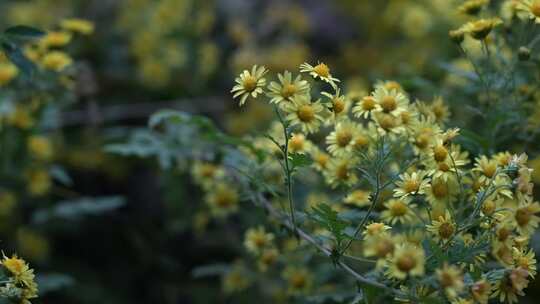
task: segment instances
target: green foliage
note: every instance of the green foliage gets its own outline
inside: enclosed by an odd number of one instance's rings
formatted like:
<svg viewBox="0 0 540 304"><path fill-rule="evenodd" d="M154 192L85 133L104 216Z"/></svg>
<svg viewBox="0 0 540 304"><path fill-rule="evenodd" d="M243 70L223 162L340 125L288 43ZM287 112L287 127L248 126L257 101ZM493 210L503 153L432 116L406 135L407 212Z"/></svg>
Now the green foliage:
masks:
<svg viewBox="0 0 540 304"><path fill-rule="evenodd" d="M348 227L349 223L338 216L340 215L327 204L320 204L312 208L312 212L309 213L309 217L331 233L335 240L336 244L335 250L341 251L341 247L344 240L348 238L347 234L345 233L345 229Z"/></svg>

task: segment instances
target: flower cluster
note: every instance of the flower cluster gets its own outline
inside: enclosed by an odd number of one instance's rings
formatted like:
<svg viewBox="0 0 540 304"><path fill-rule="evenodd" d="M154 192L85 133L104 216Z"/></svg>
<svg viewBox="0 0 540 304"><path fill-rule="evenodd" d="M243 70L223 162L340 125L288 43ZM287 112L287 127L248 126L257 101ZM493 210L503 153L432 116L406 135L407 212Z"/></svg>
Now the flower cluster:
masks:
<svg viewBox="0 0 540 304"><path fill-rule="evenodd" d="M353 233L347 246L324 242L341 254L361 255L376 262L372 271L379 280L399 287L409 300L442 296L455 303L486 303L490 297L498 297L501 301L514 302L536 273L536 259L528 245L532 234L538 225L540 206L532 197L531 169L527 167L527 156L503 152L489 156L480 154L473 160L459 144L459 129L445 127L450 112L439 96L430 103L413 99L397 82L378 82L370 94L354 102L342 95L339 80L332 75L327 65L320 63L315 66L303 64L300 71L309 74L313 80L296 77L294 81L291 73L278 74L279 83L273 82L265 89L264 73L245 72L241 75L253 75L253 81L247 84L239 78L235 90L243 105L257 86L258 95L267 95L270 103L274 105L280 122L269 131L266 139L270 144L262 144L263 138L253 140L270 155L277 155L284 169L283 176L290 176L289 165L299 154L307 155L312 161L311 166L327 187L327 194L333 196L331 207L341 213L362 210L368 213L358 222L349 222L351 226L362 232L360 239ZM267 246L264 229L247 233L246 245L251 252L255 252L256 244ZM313 179L307 171L295 179ZM332 91L324 91L324 83L329 84ZM313 97L313 91L318 91L322 98ZM294 215L294 204L287 214ZM314 225L305 222L306 230ZM289 155L279 156L281 150Z"/></svg>
<svg viewBox="0 0 540 304"><path fill-rule="evenodd" d="M2 269L2 273L0 277L2 277L2 282L0 285L0 297L13 300L18 300L22 304L30 304L30 299L37 298L38 288L35 279L34 272L25 261L15 255L10 258L4 255L0 261L0 266Z"/></svg>

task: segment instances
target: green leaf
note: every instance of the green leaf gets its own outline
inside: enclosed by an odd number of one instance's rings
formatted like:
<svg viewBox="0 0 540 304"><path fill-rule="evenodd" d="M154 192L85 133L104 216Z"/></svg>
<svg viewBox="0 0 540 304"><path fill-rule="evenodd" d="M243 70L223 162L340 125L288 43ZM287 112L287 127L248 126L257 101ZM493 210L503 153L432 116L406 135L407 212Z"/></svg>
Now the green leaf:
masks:
<svg viewBox="0 0 540 304"><path fill-rule="evenodd" d="M5 34L12 37L26 39L36 39L41 37L45 35L45 32L35 28L28 26L22 25L18 25L16 26L10 27L5 30L4 33Z"/></svg>
<svg viewBox="0 0 540 304"><path fill-rule="evenodd" d="M226 273L230 270L230 266L227 264L218 263L216 264L211 264L197 267L193 269L192 273L192 277L197 278L207 277L212 276L219 276Z"/></svg>
<svg viewBox="0 0 540 304"><path fill-rule="evenodd" d="M166 110L161 110L151 115L148 122L148 127L152 129L163 123L182 123L187 121L190 119L189 115L183 112L173 110L165 109Z"/></svg>
<svg viewBox="0 0 540 304"><path fill-rule="evenodd" d="M36 281L39 287L39 295L43 295L47 293L56 291L73 285L75 282L74 278L68 275L59 273L38 273L36 276Z"/></svg>
<svg viewBox="0 0 540 304"><path fill-rule="evenodd" d="M332 209L329 205L325 204L320 204L312 208L313 213L309 214L310 218L315 221L327 230L332 234L336 241L337 249L339 249L343 240L347 237L345 230L348 226L348 222L341 219L336 211Z"/></svg>
<svg viewBox="0 0 540 304"><path fill-rule="evenodd" d="M19 68L24 76L28 78L31 78L33 74L35 69L35 65L25 56L20 48L16 44L9 42L3 41L1 46L9 60Z"/></svg>
<svg viewBox="0 0 540 304"><path fill-rule="evenodd" d="M311 165L313 162L313 160L309 155L305 154L296 153L290 155L289 158L291 162L293 172L296 168L305 167Z"/></svg>
<svg viewBox="0 0 540 304"><path fill-rule="evenodd" d="M111 196L107 197L99 197L95 198L89 197L85 197L74 200L68 200L59 202L50 208L42 209L34 213L33 217L33 221L37 223L45 223L50 220L56 219L71 220L86 216L99 215L122 207L125 203L124 197L119 196Z"/></svg>

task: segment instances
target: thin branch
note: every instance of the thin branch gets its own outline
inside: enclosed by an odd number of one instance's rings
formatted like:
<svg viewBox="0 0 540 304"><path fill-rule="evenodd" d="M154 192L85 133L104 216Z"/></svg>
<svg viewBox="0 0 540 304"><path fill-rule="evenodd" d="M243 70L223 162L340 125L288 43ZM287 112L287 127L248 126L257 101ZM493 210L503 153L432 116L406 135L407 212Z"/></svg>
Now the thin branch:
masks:
<svg viewBox="0 0 540 304"><path fill-rule="evenodd" d="M300 238L303 239L315 247L327 257L332 257L332 251L321 244L311 235L300 228L294 226L287 215L282 214L272 206L270 202L263 197L259 192L257 195L257 199L262 207L266 209L270 215L280 220L281 223L288 228L295 231ZM407 297L407 295L401 291L387 286L379 282L367 278L357 272L343 261L339 261L335 264L338 266L361 283L375 287L377 287L392 293L397 296L403 297Z"/></svg>

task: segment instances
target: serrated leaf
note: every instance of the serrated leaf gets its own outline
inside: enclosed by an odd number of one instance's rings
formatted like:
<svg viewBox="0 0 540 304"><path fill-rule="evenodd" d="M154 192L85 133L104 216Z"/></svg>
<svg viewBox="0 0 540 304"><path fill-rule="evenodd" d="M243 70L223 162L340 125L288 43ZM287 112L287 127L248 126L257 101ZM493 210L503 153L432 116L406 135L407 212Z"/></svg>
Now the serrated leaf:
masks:
<svg viewBox="0 0 540 304"><path fill-rule="evenodd" d="M325 204L320 204L315 207L311 208L313 212L309 214L310 218L311 218L331 233L334 238L335 238L337 247L340 248L341 243L347 236L345 230L348 226L348 222L341 219L336 211L332 209L329 205Z"/></svg>
<svg viewBox="0 0 540 304"><path fill-rule="evenodd" d="M313 162L313 160L309 155L305 154L296 153L290 155L289 158L291 162L292 168L294 170L301 167L305 167L311 165Z"/></svg>

